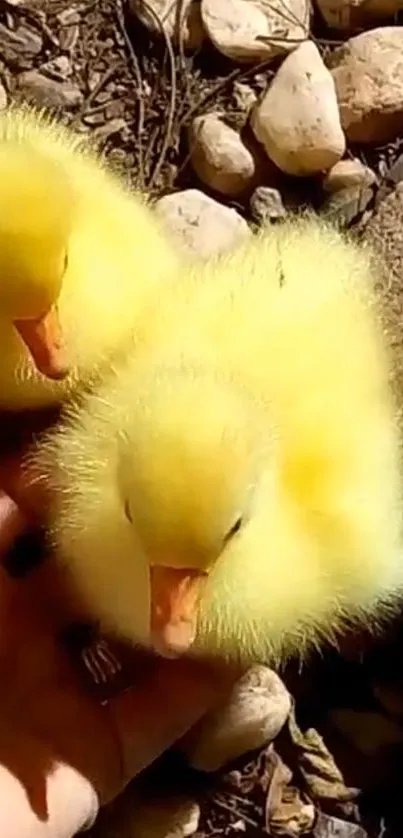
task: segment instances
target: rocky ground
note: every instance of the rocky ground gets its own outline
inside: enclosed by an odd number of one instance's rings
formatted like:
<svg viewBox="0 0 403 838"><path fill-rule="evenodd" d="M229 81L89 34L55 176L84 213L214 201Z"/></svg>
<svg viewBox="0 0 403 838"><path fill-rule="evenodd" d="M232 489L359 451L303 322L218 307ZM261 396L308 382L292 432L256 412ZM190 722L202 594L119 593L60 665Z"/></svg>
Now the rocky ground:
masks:
<svg viewBox="0 0 403 838"><path fill-rule="evenodd" d="M394 274L401 294L403 247L400 238L403 209L403 79L403 2L399 0L316 0L313 9L309 0L82 0L0 0L0 108L21 97L57 112L79 132L92 132L112 164L137 187L148 192L181 246L202 257L229 247L263 223L279 223L291 213L309 208L363 235L368 228L381 241L385 212L394 214L393 253L398 262ZM373 838L402 835L403 697L401 626L397 625L374 646L350 638L342 654L329 650L300 669L291 664L282 675L293 697L293 709L282 729L266 749L207 779L186 769L170 754L105 814L94 835L104 838L134 838L141 833L133 818L134 795L149 801L155 821L155 833L149 825L141 834L180 837L196 833L201 838L238 835L311 836L315 838ZM155 805L163 788L166 800Z"/></svg>

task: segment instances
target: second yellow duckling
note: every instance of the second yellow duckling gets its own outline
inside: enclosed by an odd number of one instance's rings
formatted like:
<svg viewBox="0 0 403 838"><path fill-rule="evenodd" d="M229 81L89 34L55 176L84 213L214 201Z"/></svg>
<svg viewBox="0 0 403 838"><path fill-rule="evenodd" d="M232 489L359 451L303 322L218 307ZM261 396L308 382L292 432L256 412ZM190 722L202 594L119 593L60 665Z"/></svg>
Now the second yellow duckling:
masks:
<svg viewBox="0 0 403 838"><path fill-rule="evenodd" d="M25 107L12 108L0 114L0 348L2 360L0 372L0 409L38 408L57 402L88 373L97 361L128 335L150 287L176 267L176 256L143 198L134 194L106 168L101 158L88 142L45 115Z"/></svg>
<svg viewBox="0 0 403 838"><path fill-rule="evenodd" d="M166 287L163 303L155 302L125 357L109 368L99 386L76 408L38 453L37 467L54 485L51 513L52 536L59 559L68 565L89 607L118 633L168 654L192 649L256 660L278 660L326 637L331 639L347 620L363 619L372 622L392 609L402 590L402 499L399 427L389 380L389 359L375 297L371 257L317 222L301 222L270 230L255 241L200 268L196 266Z"/></svg>

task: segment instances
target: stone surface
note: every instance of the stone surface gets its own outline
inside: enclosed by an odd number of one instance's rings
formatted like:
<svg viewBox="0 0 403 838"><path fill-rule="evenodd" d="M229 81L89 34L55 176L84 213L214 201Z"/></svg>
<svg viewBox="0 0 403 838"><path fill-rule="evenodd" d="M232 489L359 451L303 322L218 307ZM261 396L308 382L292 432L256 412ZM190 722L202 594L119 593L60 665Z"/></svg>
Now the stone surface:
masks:
<svg viewBox="0 0 403 838"><path fill-rule="evenodd" d="M215 114L208 114L194 119L189 132L189 144L192 165L200 180L213 190L228 196L238 196L252 186L256 173L256 163L253 155L243 142L238 132L227 125Z"/></svg>
<svg viewBox="0 0 403 838"><path fill-rule="evenodd" d="M251 197L250 206L252 216L255 221L262 226L271 222L286 219L287 213L284 207L280 192L276 189L271 187L258 186Z"/></svg>
<svg viewBox="0 0 403 838"><path fill-rule="evenodd" d="M347 188L355 186L370 186L377 182L377 178L374 172L357 158L353 158L339 161L330 169L323 181L323 187L326 192L332 193Z"/></svg>
<svg viewBox="0 0 403 838"><path fill-rule="evenodd" d="M257 665L251 667L235 685L228 700L214 712L208 713L183 741L187 758L193 767L205 771L215 771L227 763L250 751L270 743L278 734L288 718L291 708L290 694L277 674L266 666Z"/></svg>
<svg viewBox="0 0 403 838"><path fill-rule="evenodd" d="M309 31L310 3L306 0L202 0L202 17L205 28L211 40L218 50L228 57L240 62L256 62L273 57L285 51L294 49L302 39L306 38ZM260 37L269 40L260 41Z"/></svg>
<svg viewBox="0 0 403 838"><path fill-rule="evenodd" d="M0 22L0 56L8 65L14 69L22 70L29 68L32 64L33 59L41 52L43 45L42 37L35 30L23 25L18 26L13 30Z"/></svg>
<svg viewBox="0 0 403 838"><path fill-rule="evenodd" d="M396 14L399 10L403 8L403 0L317 0L317 5L326 23L333 28L344 30L351 30L368 27L379 21L386 19Z"/></svg>
<svg viewBox="0 0 403 838"><path fill-rule="evenodd" d="M396 138L403 129L403 27L393 26L374 29L350 39L345 45L334 52L329 62L336 88L342 124L347 136L350 141L361 143L387 142Z"/></svg>
<svg viewBox="0 0 403 838"><path fill-rule="evenodd" d="M263 145L270 158L286 173L301 176L325 171L341 158L345 150L345 139L341 126L334 84L331 74L325 66L317 48L313 42L308 41L301 45L284 60L266 94L252 112L251 124L256 137Z"/></svg>
<svg viewBox="0 0 403 838"><path fill-rule="evenodd" d="M230 209L195 189L189 189L162 197L155 205L156 211L171 234L175 236L180 246L190 255L206 258L212 255L229 250L238 242L252 235L251 231L246 222L234 209Z"/></svg>
<svg viewBox="0 0 403 838"><path fill-rule="evenodd" d="M33 70L21 74L18 78L18 88L30 102L40 107L45 107L57 110L65 108L71 108L80 104L83 100L83 94L77 86L69 82L62 82L51 79L43 75L39 71Z"/></svg>
<svg viewBox="0 0 403 838"><path fill-rule="evenodd" d="M2 110L7 107L8 101L7 94L6 90L2 84L0 82L0 110Z"/></svg>
<svg viewBox="0 0 403 838"><path fill-rule="evenodd" d="M180 5L181 23L180 29L178 25L178 0L148 0L146 8L140 0L129 0L129 10L135 15L154 33L161 34L161 24L167 34L175 43L179 43L179 31L184 47L191 50L199 48L204 40L205 34L201 15L200 0L183 0Z"/></svg>

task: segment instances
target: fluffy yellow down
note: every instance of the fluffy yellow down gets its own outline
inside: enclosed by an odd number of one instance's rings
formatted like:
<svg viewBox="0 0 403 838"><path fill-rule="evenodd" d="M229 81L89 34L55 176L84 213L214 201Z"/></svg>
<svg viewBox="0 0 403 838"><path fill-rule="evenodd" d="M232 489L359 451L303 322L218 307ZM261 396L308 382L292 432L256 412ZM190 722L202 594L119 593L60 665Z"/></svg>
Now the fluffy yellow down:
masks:
<svg viewBox="0 0 403 838"><path fill-rule="evenodd" d="M249 660L278 661L324 638L333 639L344 623L359 619L373 625L395 606L402 585L400 439L396 409L389 386L389 359L373 289L371 256L317 222L303 221L273 228L234 252L180 275L149 308L132 344L126 344L93 393L84 398L38 455L37 467L46 471L57 463L52 521L53 540L60 559L68 564L89 604L112 627L133 640L148 643L148 556L164 549L178 565L211 566L208 589L200 610L199 636L194 651L216 652ZM243 517L241 530L227 542L224 537L239 514Z"/></svg>
<svg viewBox="0 0 403 838"><path fill-rule="evenodd" d="M133 193L106 168L102 159L84 138L69 131L56 121L28 108L12 108L0 113L0 356L0 408L40 407L60 400L77 382L87 377L95 362L129 336L152 284L157 284L176 267L176 256L159 228L156 220L142 197ZM72 368L72 375L64 382L51 382L36 372L28 353L9 318L9 310L24 316L30 315L29 306L39 288L57 296L59 290L56 280L67 256L66 268L62 277L58 308L65 335L67 358Z"/></svg>

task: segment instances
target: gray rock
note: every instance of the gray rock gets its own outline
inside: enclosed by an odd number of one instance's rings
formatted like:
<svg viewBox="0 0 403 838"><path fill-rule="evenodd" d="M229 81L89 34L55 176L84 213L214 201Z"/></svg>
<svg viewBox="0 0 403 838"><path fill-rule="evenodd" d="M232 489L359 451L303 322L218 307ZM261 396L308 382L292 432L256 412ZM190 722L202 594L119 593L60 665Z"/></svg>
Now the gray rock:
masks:
<svg viewBox="0 0 403 838"><path fill-rule="evenodd" d="M277 189L270 187L260 186L255 189L250 200L250 206L251 214L255 222L262 226L274 221L282 220L287 217L287 213L284 207L281 194Z"/></svg>
<svg viewBox="0 0 403 838"><path fill-rule="evenodd" d="M43 42L41 37L38 33L27 27L22 25L15 30L10 30L4 25L0 23L0 56L6 63L17 69L24 69L31 66L33 58L40 54L43 46Z"/></svg>
<svg viewBox="0 0 403 838"><path fill-rule="evenodd" d="M34 104L40 107L45 107L56 110L72 108L80 104L83 100L83 95L77 86L73 83L56 81L45 76L40 72L36 70L32 70L22 74L17 78L18 89L23 93L25 98Z"/></svg>

